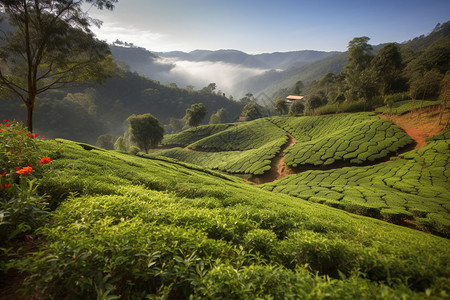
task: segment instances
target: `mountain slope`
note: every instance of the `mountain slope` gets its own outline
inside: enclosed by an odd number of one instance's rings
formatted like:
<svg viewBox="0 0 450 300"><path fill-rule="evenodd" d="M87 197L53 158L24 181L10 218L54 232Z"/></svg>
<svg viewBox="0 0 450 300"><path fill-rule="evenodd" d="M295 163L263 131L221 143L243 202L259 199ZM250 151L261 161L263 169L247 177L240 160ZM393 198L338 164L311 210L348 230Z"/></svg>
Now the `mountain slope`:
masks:
<svg viewBox="0 0 450 300"><path fill-rule="evenodd" d="M449 240L379 221L285 195L262 190L235 178L186 164L152 159L146 159L91 147L87 151L85 145L64 141L64 152L61 158L54 160L51 173L43 179L40 189L48 195L53 204L61 203L40 233L42 240L36 252L13 262L10 266L19 268L27 277L26 286L31 295L58 298L68 295L89 299L102 295L125 298L168 298L187 299L191 297L199 299L290 298L300 295L314 299L329 295L337 299L382 297L393 299L409 298L420 299L429 296L443 299L448 293L450 246Z"/></svg>

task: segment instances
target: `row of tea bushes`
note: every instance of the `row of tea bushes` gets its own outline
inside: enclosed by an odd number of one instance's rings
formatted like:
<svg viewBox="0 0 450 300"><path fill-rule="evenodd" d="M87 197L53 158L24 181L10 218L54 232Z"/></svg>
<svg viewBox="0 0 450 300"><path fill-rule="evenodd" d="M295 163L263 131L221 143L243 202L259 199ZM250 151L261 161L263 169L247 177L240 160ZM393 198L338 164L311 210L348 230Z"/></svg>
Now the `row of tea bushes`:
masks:
<svg viewBox="0 0 450 300"><path fill-rule="evenodd" d="M204 125L196 127L191 128L175 134L164 135L164 137L161 143L164 146L180 146L185 147L192 143L219 132L234 126L234 124L230 123L228 124L224 124Z"/></svg>
<svg viewBox="0 0 450 300"><path fill-rule="evenodd" d="M414 142L408 135L391 121L379 118L370 113L359 113L357 114L343 114L313 117L287 118L280 117L271 119L272 122L292 134L296 139L296 144L286 150L285 163L290 167L295 168L299 166L325 166L340 162L347 162L353 164L360 164L384 158L409 144Z"/></svg>
<svg viewBox="0 0 450 300"><path fill-rule="evenodd" d="M273 124L266 119L258 119L253 121L241 123L233 127L195 142L189 145L188 148L193 149L198 149L206 151L238 151L256 149L263 147L275 140L284 139L286 135L284 130Z"/></svg>
<svg viewBox="0 0 450 300"><path fill-rule="evenodd" d="M310 298L364 299L371 298L404 299L446 298L449 294L449 278L450 242L446 239L345 212L337 209L260 189L231 176L217 176L212 172L159 160L147 159L110 151L100 151L93 147L88 150L75 143L66 140L63 156L53 161L51 174L42 179L41 191L50 196L49 201L62 203L52 214L52 219L40 232L42 242L34 253L8 263L10 267L18 268L26 276L25 287L31 294L29 298L78 299L191 299Z"/></svg>
<svg viewBox="0 0 450 300"><path fill-rule="evenodd" d="M413 220L420 226L434 233L450 237L450 205L448 201L450 194L448 179L450 175L449 149L450 139L443 139L449 135L448 131L428 141L425 147L404 154L390 161L372 166L358 167L349 167L326 171L309 171L287 177L263 186L264 189L280 192L354 212L394 222Z"/></svg>
<svg viewBox="0 0 450 300"><path fill-rule="evenodd" d="M402 115L407 113L411 111L412 109L413 100L405 100L403 101L395 102L392 107L392 109L386 106L379 107L375 109L375 112L385 114L389 114ZM432 106L440 105L440 101L432 101L420 100L416 100L414 104L414 109L418 109L427 107Z"/></svg>
<svg viewBox="0 0 450 300"><path fill-rule="evenodd" d="M158 152L156 157L165 157L175 159L179 161L193 164L210 169L223 171L229 173L260 175L271 169L271 161L277 154L280 150L282 145L287 141L287 136L275 139L265 145L255 149L240 151L206 152L194 151L180 148L176 148L165 150ZM147 156L150 157L154 157L154 154Z"/></svg>
<svg viewBox="0 0 450 300"><path fill-rule="evenodd" d="M265 119L258 119L256 120L237 124L198 140L188 145L185 149L179 148L175 148L159 151L150 155L149 157L165 157L211 169L237 174L242 174L261 175L271 169L272 160L279 153L281 148L288 140L288 138L284 130ZM187 136L187 133L183 132L177 136ZM206 126L201 131L206 132Z"/></svg>

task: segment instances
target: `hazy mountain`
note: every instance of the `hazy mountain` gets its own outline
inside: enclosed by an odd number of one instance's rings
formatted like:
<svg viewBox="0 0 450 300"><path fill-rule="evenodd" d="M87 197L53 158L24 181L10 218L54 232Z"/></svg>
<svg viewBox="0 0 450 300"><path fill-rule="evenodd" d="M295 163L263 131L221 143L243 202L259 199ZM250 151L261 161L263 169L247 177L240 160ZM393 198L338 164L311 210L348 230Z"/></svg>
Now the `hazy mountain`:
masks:
<svg viewBox="0 0 450 300"><path fill-rule="evenodd" d="M285 69L294 66L299 66L335 55L340 52L329 52L308 50L285 52L280 52L257 54L252 55L238 50L218 50L214 51L206 50L195 50L188 53L179 51L167 52L157 52L156 54L161 57L170 58L176 58L181 60L196 61L202 61L221 62L245 66L247 67L265 69Z"/></svg>
<svg viewBox="0 0 450 300"><path fill-rule="evenodd" d="M212 82L217 83L217 88L226 93L238 98L251 90L241 83L271 70L284 70L290 68L303 66L339 54L339 52L329 52L306 50L301 51L266 53L255 55L236 50L196 50L189 52L178 51L153 53L143 48L135 48L111 46L112 54L116 60L124 62L131 70L163 83L175 83L181 87L193 84L198 90Z"/></svg>

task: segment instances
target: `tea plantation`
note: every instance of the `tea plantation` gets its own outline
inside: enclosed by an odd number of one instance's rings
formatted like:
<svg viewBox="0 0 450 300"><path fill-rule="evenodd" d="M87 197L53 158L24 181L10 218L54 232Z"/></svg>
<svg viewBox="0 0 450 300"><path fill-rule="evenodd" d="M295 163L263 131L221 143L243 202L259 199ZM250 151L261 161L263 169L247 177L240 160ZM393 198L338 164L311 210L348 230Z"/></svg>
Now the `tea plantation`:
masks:
<svg viewBox="0 0 450 300"><path fill-rule="evenodd" d="M271 160L279 153L282 146L287 142L288 138L284 131L270 122L266 119L259 119L254 121L239 124L200 139L198 137L203 136L203 132L214 131L217 125L212 125L195 128L189 130L189 136L194 137L188 140L193 142L187 145L188 149L176 148L161 151L156 154L157 156L166 157L208 168L233 173L260 175L271 169ZM186 130L176 135L169 136L171 141L182 141L187 135ZM153 153L150 157L154 157Z"/></svg>
<svg viewBox="0 0 450 300"><path fill-rule="evenodd" d="M402 115L407 113L411 111L412 109L413 100L406 100L402 101L399 101L394 103L391 110L389 107L383 106L375 109L376 113L389 114ZM441 101L434 101L416 100L414 104L414 108L416 109L439 105Z"/></svg>
<svg viewBox="0 0 450 300"><path fill-rule="evenodd" d="M370 113L359 113L355 114L344 114L291 118L293 117L277 117L271 118L272 122L295 136L296 142L294 146L287 149L284 162L290 167L295 168L301 166L325 166L340 162L347 162L353 164L369 163L386 157L413 142L407 134L389 120L382 119Z"/></svg>
<svg viewBox="0 0 450 300"><path fill-rule="evenodd" d="M245 183L240 179L184 163L137 157L64 141L64 151L60 158L54 159L50 169L40 181L39 192L48 194L51 207L55 208L44 228L39 231L39 246L23 258L9 260L8 266L20 270L25 275L25 290L35 298L64 299L262 299L444 299L450 296L450 240L359 215L281 193L276 193ZM360 176L351 169L345 169L342 184L326 181L334 174L312 171L292 177L292 186L308 176L329 194L322 194L341 203L347 193L344 184L351 184L349 178L358 177L359 185L353 183L354 191L369 201L368 191L379 197L383 189L388 202L391 189L406 197L405 191L415 191L414 198L429 199L441 192L435 179L443 166L428 159L442 155L442 139L418 151L376 168L386 168L377 173L370 167L359 168L366 176ZM394 182L383 182L384 172L393 172L399 178L411 180L405 187ZM436 166L413 177L408 178L408 171L415 168L416 163ZM427 194L415 184L427 180L433 187L433 194ZM371 181L369 174L381 176ZM332 186L341 186L342 190L332 190ZM40 147L52 147L45 142ZM309 190L315 185L307 182ZM273 184L270 189L282 188Z"/></svg>
<svg viewBox="0 0 450 300"><path fill-rule="evenodd" d="M229 124L225 124L205 125L192 128L180 132L182 133L165 135L161 144L164 146L180 146L185 147L192 143L226 129L235 125L231 123Z"/></svg>
<svg viewBox="0 0 450 300"><path fill-rule="evenodd" d="M263 186L264 189L284 193L312 201L358 213L394 222L399 222L407 220L414 220L420 227L437 234L450 237L450 187L448 179L450 175L449 147L450 143L449 130L427 141L429 142L425 147L403 154L389 161L371 166L341 168L327 171L309 171L287 177Z"/></svg>

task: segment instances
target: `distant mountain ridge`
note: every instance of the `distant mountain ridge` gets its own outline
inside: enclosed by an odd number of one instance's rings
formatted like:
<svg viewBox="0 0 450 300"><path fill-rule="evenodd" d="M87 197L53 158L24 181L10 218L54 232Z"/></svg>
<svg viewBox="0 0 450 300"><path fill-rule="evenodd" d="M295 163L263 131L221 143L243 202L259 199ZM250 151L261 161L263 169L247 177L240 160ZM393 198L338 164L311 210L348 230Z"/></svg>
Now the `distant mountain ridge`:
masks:
<svg viewBox="0 0 450 300"><path fill-rule="evenodd" d="M285 52L279 52L256 54L248 54L239 50L225 49L220 50L196 50L189 52L176 51L168 52L155 52L156 55L167 58L177 58L181 60L194 61L201 61L222 62L245 66L247 67L265 69L284 69L295 66L299 66L326 58L341 52L335 51L330 52L311 50L305 50Z"/></svg>

